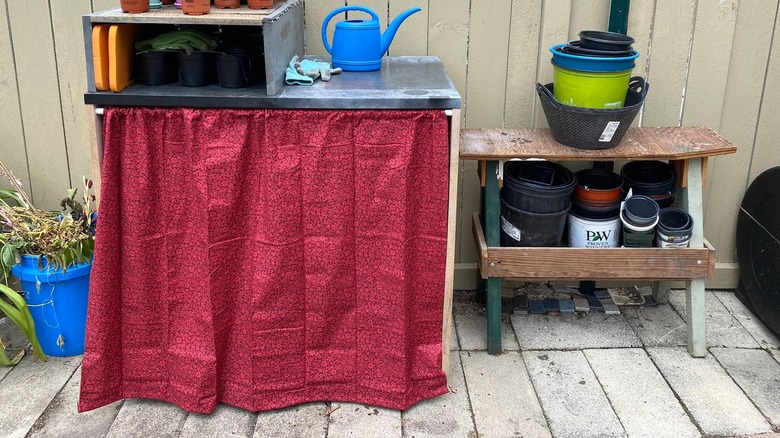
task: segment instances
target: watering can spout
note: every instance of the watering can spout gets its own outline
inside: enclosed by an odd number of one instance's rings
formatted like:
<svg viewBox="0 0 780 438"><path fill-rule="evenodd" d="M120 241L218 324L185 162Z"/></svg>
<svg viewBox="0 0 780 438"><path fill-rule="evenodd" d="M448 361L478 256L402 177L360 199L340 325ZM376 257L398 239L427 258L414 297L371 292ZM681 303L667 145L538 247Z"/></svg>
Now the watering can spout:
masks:
<svg viewBox="0 0 780 438"><path fill-rule="evenodd" d="M403 12L398 16L390 23L382 36L381 43L381 57L385 54L389 48L396 33L402 22L407 18L413 14L421 11L421 8L415 7Z"/></svg>

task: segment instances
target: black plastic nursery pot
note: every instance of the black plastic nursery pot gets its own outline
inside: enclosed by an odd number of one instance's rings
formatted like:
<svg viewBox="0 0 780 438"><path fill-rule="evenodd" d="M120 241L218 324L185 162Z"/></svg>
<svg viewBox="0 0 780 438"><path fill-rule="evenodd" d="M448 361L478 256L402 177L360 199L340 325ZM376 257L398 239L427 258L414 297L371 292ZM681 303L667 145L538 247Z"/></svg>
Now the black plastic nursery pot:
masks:
<svg viewBox="0 0 780 438"><path fill-rule="evenodd" d="M218 81L221 87L228 88L243 88L252 84L255 80L254 67L248 51L236 48L228 49L225 53L220 53L216 55L216 62Z"/></svg>
<svg viewBox="0 0 780 438"><path fill-rule="evenodd" d="M216 67L214 59L214 53L206 51L195 51L190 54L180 53L178 57L178 71L179 81L181 85L193 87L199 87L211 84L216 81Z"/></svg>
<svg viewBox="0 0 780 438"><path fill-rule="evenodd" d="M177 64L177 59L178 51L150 51L136 54L134 66L135 66L137 79L139 83L147 85L163 85L178 81Z"/></svg>
<svg viewBox="0 0 780 438"><path fill-rule="evenodd" d="M632 224L638 226L644 226L653 223L659 215L660 210L656 201L646 196L641 195L637 195L625 200L625 219Z"/></svg>
<svg viewBox="0 0 780 438"><path fill-rule="evenodd" d="M534 213L515 208L508 204L505 200L501 199L501 246L508 247L554 247L561 246L562 238L569 209L551 213Z"/></svg>
<svg viewBox="0 0 780 438"><path fill-rule="evenodd" d="M622 195L623 178L614 172L599 168L581 170L576 173L577 183L574 194L578 198L590 201L613 202L620 199Z"/></svg>
<svg viewBox="0 0 780 438"><path fill-rule="evenodd" d="M661 161L633 161L624 165L621 170L621 175L624 180L624 191L627 193L630 189L633 195L642 195L650 197L657 202L660 208L670 207L674 200L674 195L676 188L676 173L672 165Z"/></svg>
<svg viewBox="0 0 780 438"><path fill-rule="evenodd" d="M632 37L615 32L591 30L584 30L579 33L581 47L593 50L621 51L632 50L632 45L635 41Z"/></svg>
<svg viewBox="0 0 780 438"><path fill-rule="evenodd" d="M576 175L568 169L558 164L547 161L509 161L504 164L504 185L501 191L501 199L511 206L527 212L544 214L560 212L569 208L571 195L576 185Z"/></svg>

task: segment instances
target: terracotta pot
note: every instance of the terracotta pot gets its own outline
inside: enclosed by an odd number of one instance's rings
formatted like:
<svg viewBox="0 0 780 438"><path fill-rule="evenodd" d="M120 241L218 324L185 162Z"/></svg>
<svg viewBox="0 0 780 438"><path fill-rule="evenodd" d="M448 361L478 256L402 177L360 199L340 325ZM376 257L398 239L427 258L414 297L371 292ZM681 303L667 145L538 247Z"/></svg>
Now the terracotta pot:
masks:
<svg viewBox="0 0 780 438"><path fill-rule="evenodd" d="M260 9L267 8L273 6L274 2L274 0L248 0L248 7L251 9Z"/></svg>
<svg viewBox="0 0 780 438"><path fill-rule="evenodd" d="M229 9L239 8L240 4L240 0L214 0L214 3L215 7L220 8L231 8Z"/></svg>
<svg viewBox="0 0 780 438"><path fill-rule="evenodd" d="M150 9L149 0L120 0L120 5L123 12L132 13L139 13L148 12Z"/></svg>
<svg viewBox="0 0 780 438"><path fill-rule="evenodd" d="M182 0L182 13L190 15L202 15L210 13L210 0Z"/></svg>

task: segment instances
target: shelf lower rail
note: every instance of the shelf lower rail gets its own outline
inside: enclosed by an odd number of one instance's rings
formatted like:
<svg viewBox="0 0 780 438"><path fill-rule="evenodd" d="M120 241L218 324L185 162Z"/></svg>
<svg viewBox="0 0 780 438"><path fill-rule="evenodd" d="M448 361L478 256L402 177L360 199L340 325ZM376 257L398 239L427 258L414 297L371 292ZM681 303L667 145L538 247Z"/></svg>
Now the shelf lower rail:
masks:
<svg viewBox="0 0 780 438"><path fill-rule="evenodd" d="M706 240L703 248L606 248L602 249L557 247L488 247L484 235L479 213L473 213L473 233L478 253L478 264L482 278L509 278L532 281L563 280L649 280L654 281L708 279L715 278L715 250Z"/></svg>

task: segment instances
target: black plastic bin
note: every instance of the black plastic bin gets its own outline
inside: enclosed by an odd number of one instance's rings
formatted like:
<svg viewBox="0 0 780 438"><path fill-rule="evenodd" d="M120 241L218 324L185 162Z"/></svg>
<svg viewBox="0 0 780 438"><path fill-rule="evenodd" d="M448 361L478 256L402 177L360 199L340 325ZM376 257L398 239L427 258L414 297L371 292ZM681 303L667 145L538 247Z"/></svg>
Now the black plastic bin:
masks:
<svg viewBox="0 0 780 438"><path fill-rule="evenodd" d="M514 208L531 213L555 213L569 209L571 196L577 181L575 174L568 169L558 164L547 161L509 161L504 164L504 183L501 193L501 198Z"/></svg>

